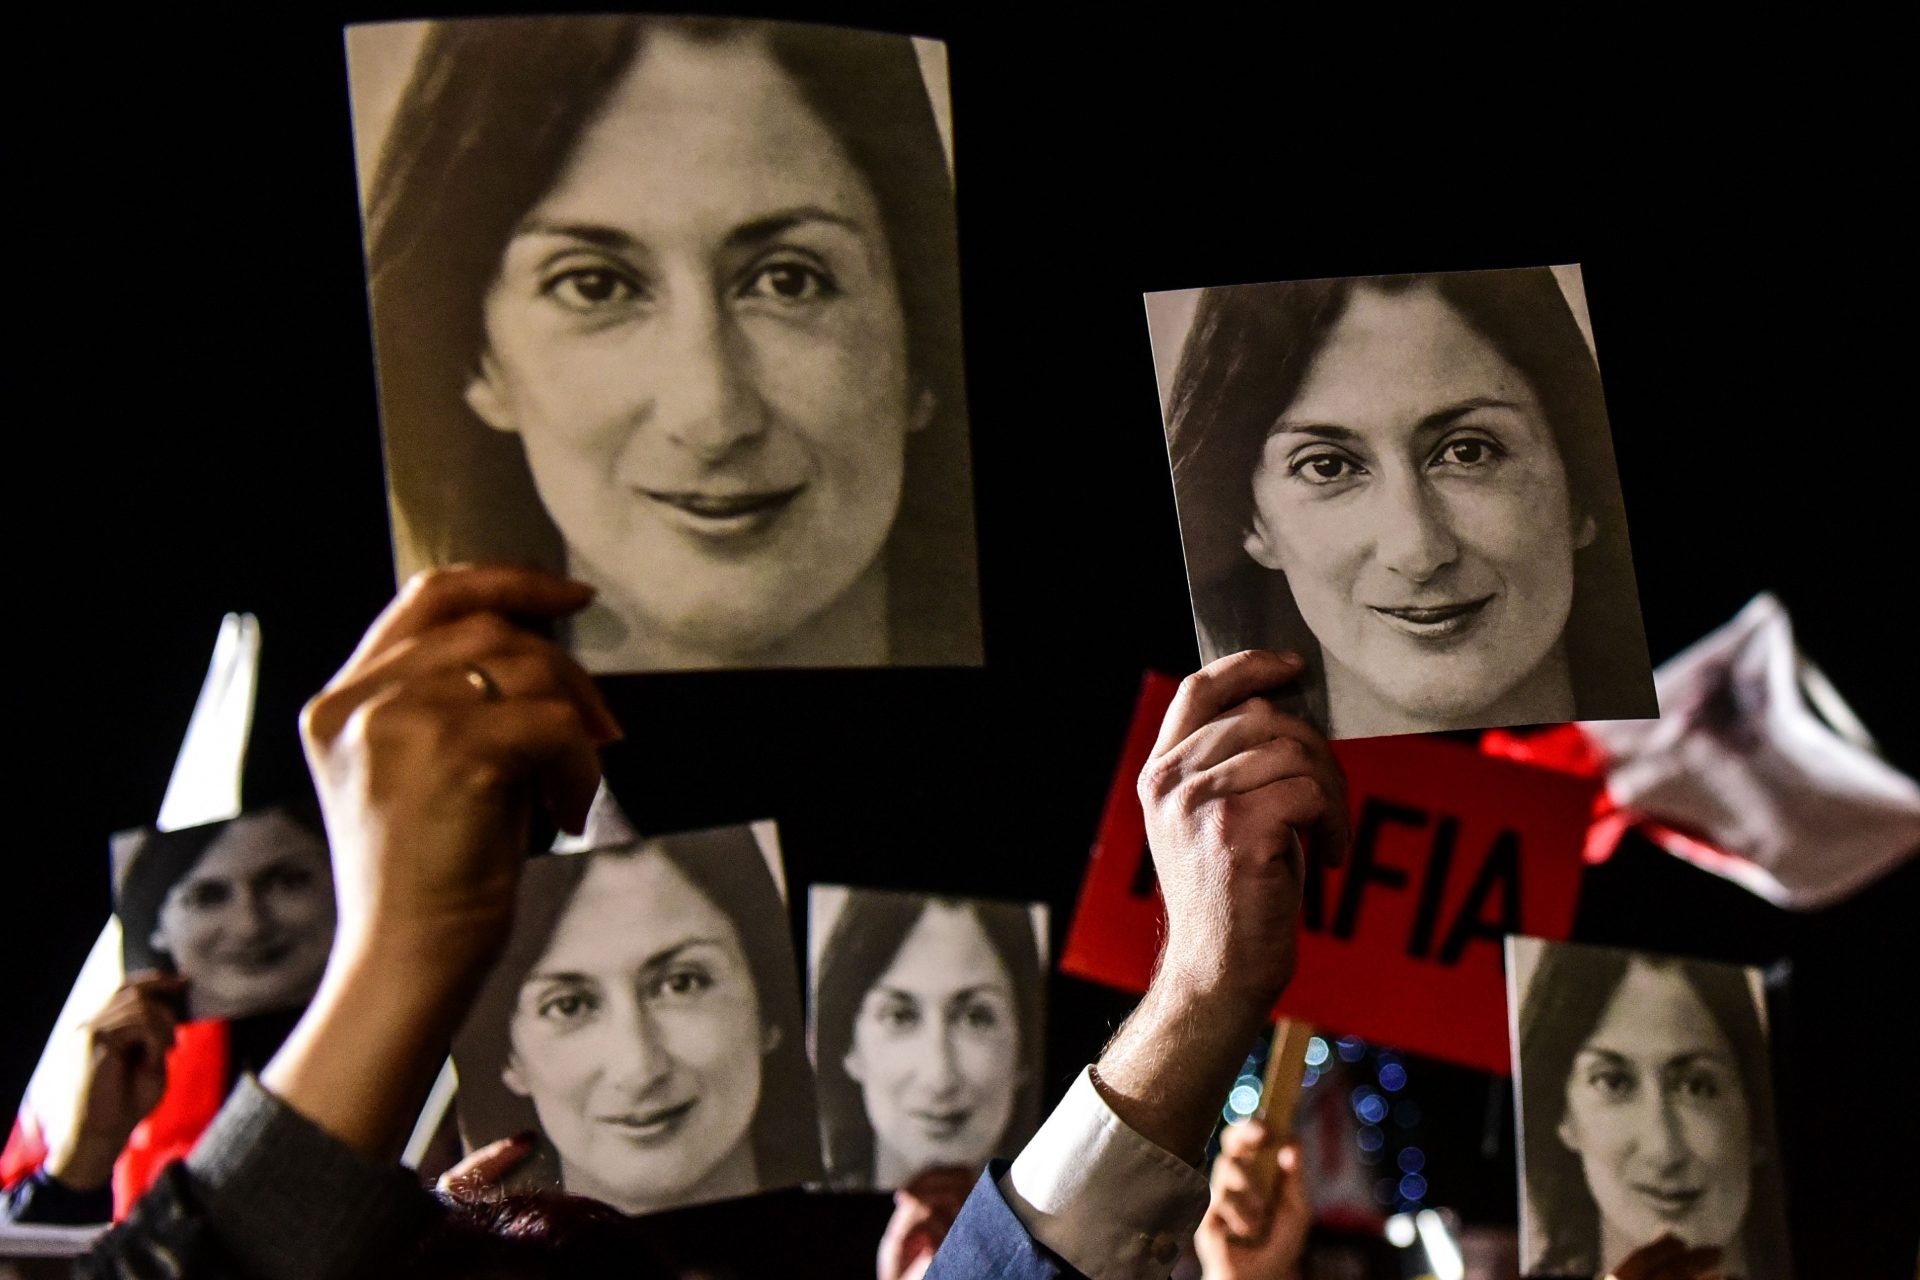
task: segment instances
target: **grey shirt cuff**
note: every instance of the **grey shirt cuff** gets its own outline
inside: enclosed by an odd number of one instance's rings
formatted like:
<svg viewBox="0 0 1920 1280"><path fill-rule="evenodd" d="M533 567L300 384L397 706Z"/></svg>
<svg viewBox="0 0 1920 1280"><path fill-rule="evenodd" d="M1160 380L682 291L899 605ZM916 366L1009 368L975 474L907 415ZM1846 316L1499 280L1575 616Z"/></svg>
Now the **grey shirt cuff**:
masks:
<svg viewBox="0 0 1920 1280"><path fill-rule="evenodd" d="M210 1227L234 1261L260 1280L346 1280L362 1273L372 1258L390 1260L395 1250L410 1246L438 1211L438 1204L410 1172L395 1165L377 1165L351 1150L262 1087L252 1075L242 1075L222 1109L186 1159L187 1169L202 1192Z"/></svg>

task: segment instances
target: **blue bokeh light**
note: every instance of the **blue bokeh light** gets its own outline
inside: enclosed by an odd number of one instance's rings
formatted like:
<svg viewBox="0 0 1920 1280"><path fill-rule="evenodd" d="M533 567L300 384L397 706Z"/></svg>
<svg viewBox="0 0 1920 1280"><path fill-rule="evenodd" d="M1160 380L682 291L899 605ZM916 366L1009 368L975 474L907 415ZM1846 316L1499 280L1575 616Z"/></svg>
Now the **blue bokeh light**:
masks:
<svg viewBox="0 0 1920 1280"><path fill-rule="evenodd" d="M1381 1087L1390 1092L1396 1092L1405 1086L1407 1079L1406 1069L1397 1062L1386 1062L1381 1065L1378 1072L1378 1080Z"/></svg>
<svg viewBox="0 0 1920 1280"><path fill-rule="evenodd" d="M1409 1146L1404 1148L1399 1152L1398 1161L1399 1166L1404 1173L1412 1174L1420 1172L1424 1165L1425 1159L1424 1152L1418 1147Z"/></svg>
<svg viewBox="0 0 1920 1280"><path fill-rule="evenodd" d="M1424 1197L1428 1188L1427 1180L1419 1173L1409 1173L1402 1178L1398 1185L1398 1194L1409 1201L1418 1201Z"/></svg>
<svg viewBox="0 0 1920 1280"><path fill-rule="evenodd" d="M1330 1053L1330 1049L1326 1041L1318 1036L1312 1036L1309 1041L1305 1056L1305 1061L1309 1067L1318 1067L1326 1063Z"/></svg>

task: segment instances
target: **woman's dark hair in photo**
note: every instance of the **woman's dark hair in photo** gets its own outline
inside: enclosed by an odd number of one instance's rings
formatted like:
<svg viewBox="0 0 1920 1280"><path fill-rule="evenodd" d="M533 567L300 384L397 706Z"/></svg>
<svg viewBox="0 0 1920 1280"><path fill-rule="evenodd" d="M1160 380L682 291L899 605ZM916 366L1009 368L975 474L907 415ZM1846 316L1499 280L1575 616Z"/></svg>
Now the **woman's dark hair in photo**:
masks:
<svg viewBox="0 0 1920 1280"><path fill-rule="evenodd" d="M511 1052L511 1022L523 982L545 952L596 859L609 857L662 857L733 924L757 995L762 1024L776 1032L774 1047L763 1057L759 1100L748 1132L760 1180L782 1185L818 1175L817 1163L806 1161L815 1099L797 1002L784 995L799 988L787 911L750 829L743 826L657 837L626 851L552 855L539 859L544 882L531 894L523 883L507 948L487 979L454 1043L465 1145L540 1128L533 1103L508 1089L499 1075ZM558 1153L542 1133L535 1152L514 1173L515 1185L558 1186L561 1180ZM474 1114L499 1120L499 1131L480 1135L465 1132L465 1117Z"/></svg>
<svg viewBox="0 0 1920 1280"><path fill-rule="evenodd" d="M1196 619L1215 650L1224 653L1252 647L1292 647L1317 659L1318 647L1294 603L1284 575L1254 563L1243 547L1253 516L1252 481L1270 428L1295 400L1309 369L1360 286L1395 293L1428 286L1521 372L1539 399L1567 478L1573 518L1591 517L1597 536L1574 556L1575 590L1564 641L1579 718L1597 718L1644 703L1648 695L1648 652L1637 604L1625 515L1597 364L1551 269L1531 268L1237 285L1203 290L1179 360L1167 411L1169 452ZM1325 690L1319 687L1308 698L1324 723Z"/></svg>
<svg viewBox="0 0 1920 1280"><path fill-rule="evenodd" d="M168 830L151 827L137 828L117 833L110 840L115 915L121 920L124 962L127 973L148 969L172 972L176 969L173 957L154 947L151 940L168 896L173 887L190 877L215 841L234 822L234 818ZM265 810L249 810L244 816L251 817L278 811L324 842L323 827L315 804L290 803Z"/></svg>
<svg viewBox="0 0 1920 1280"><path fill-rule="evenodd" d="M1526 1139L1524 1171L1528 1201L1546 1239L1529 1272L1590 1274L1600 1266L1600 1216L1578 1155L1559 1140L1575 1063L1636 961L1672 968L1687 982L1732 1048L1744 1093L1756 1168L1742 1234L1749 1260L1788 1259L1780 1178L1766 1166L1777 1158L1768 1043L1754 995L1744 972L1735 966L1642 955L1610 948L1544 946L1521 1002L1518 1052L1527 1087L1520 1091L1521 1127Z"/></svg>
<svg viewBox="0 0 1920 1280"><path fill-rule="evenodd" d="M790 23L626 16L466 20L437 24L429 32L394 118L366 201L370 286L397 539L437 563L538 558L550 569L564 569L562 543L535 490L519 437L490 430L469 409L463 393L485 346L483 301L517 223L552 188L578 140L656 32L715 42L760 37L876 195L896 275L912 382L935 397L934 420L908 438L901 506L886 548L895 661L977 660L976 574L960 331L956 227L946 156L913 45L907 37Z"/></svg>
<svg viewBox="0 0 1920 1280"><path fill-rule="evenodd" d="M861 1086L846 1073L845 1060L853 1045L855 1026L865 998L889 968L916 924L931 905L963 909L973 915L990 947L1006 971L1014 994L1019 1082L1033 1081L1041 1067L1043 1028L1042 970L1032 917L1025 904L865 890L850 890L821 951L815 989L814 1052L829 1185L862 1190L873 1186L875 1141ZM1015 1104L995 1150L1003 1151L1032 1133L1039 1125L1038 1090L1016 1084Z"/></svg>

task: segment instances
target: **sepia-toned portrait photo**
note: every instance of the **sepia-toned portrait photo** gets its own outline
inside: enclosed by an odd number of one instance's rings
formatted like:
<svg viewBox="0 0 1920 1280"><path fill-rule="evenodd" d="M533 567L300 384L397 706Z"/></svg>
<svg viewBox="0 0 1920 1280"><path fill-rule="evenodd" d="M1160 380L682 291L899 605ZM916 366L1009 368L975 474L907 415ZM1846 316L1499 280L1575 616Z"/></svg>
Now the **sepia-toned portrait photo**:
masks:
<svg viewBox="0 0 1920 1280"><path fill-rule="evenodd" d="M465 561L535 562L595 586L596 602L567 625L568 648L594 673L749 667L953 666L982 662L944 45L908 37L782 22L618 16L480 19L353 26L346 36L397 573Z"/></svg>
<svg viewBox="0 0 1920 1280"><path fill-rule="evenodd" d="M1335 738L1658 715L1613 447L1578 267L1349 278L1230 286L1146 294L1176 500L1202 661L1251 647L1296 651L1308 660L1297 706Z"/></svg>
<svg viewBox="0 0 1920 1280"><path fill-rule="evenodd" d="M1043 1053L1047 918L1045 905L814 885L809 902L811 1029L829 1184L843 1190L898 1189L927 1169L948 1165L978 1171L992 1158L1014 1156L1038 1127Z"/></svg>
<svg viewBox="0 0 1920 1280"><path fill-rule="evenodd" d="M512 934L453 1045L460 1135L466 1150L531 1130L539 1135L536 1151L509 1179L512 1189L563 1189L638 1215L817 1179L820 1168L812 1076L806 1059L798 973L773 848L763 848L750 827L742 826L659 837L604 851L535 857L522 877Z"/></svg>
<svg viewBox="0 0 1920 1280"><path fill-rule="evenodd" d="M116 912L122 924L124 972L158 971L185 978L185 1016L191 1019L233 1019L304 1006L320 982L333 942L336 913L329 849L316 821L304 821L281 809L265 809L228 820L165 831L144 827L115 834L110 845Z"/></svg>
<svg viewBox="0 0 1920 1280"><path fill-rule="evenodd" d="M1722 1249L1718 1274L1749 1280L1787 1280L1791 1276L1764 1007L1758 971L1738 966L1588 945L1508 939L1509 1005L1519 1101L1523 1258L1528 1276L1591 1276L1621 1268L1630 1256L1670 1234L1689 1247Z"/></svg>

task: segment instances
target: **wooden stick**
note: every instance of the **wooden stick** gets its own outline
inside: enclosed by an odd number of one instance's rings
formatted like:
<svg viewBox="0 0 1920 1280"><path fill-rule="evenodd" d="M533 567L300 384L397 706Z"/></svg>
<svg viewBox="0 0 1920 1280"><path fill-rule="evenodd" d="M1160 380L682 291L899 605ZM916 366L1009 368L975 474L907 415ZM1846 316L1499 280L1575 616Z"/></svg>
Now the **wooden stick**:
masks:
<svg viewBox="0 0 1920 1280"><path fill-rule="evenodd" d="M1294 1116L1303 1084L1308 1043L1313 1034L1312 1025L1284 1017L1277 1022L1271 1044L1260 1103L1254 1117L1265 1122L1279 1141L1284 1142L1292 1133Z"/></svg>
<svg viewBox="0 0 1920 1280"><path fill-rule="evenodd" d="M1303 1083L1307 1047L1314 1031L1309 1023L1283 1018L1278 1021L1272 1039L1259 1106L1253 1116L1266 1125L1271 1135L1270 1156L1256 1161L1249 1172L1262 1196L1271 1200L1279 1172L1278 1152L1293 1132L1293 1121Z"/></svg>

